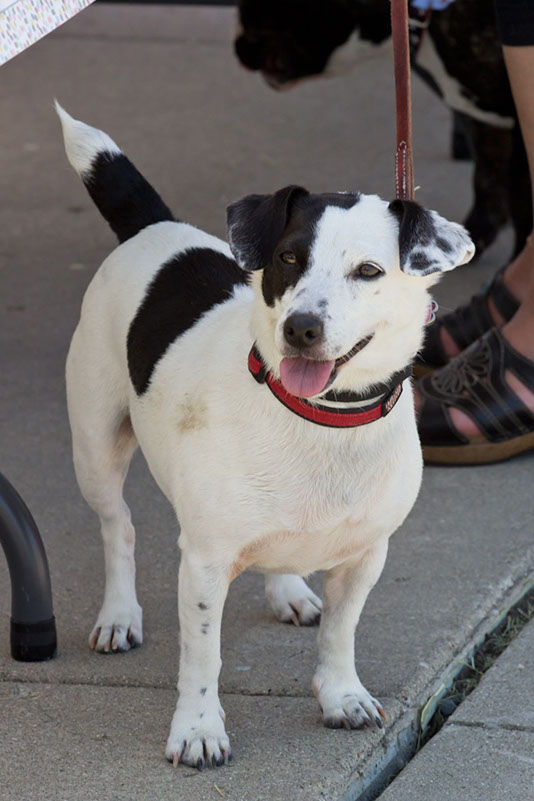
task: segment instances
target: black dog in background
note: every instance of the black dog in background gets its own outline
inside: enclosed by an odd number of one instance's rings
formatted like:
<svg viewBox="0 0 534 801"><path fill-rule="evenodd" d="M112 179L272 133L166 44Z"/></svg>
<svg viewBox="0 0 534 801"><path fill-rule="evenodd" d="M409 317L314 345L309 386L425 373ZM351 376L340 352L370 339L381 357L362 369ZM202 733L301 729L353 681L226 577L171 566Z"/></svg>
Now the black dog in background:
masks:
<svg viewBox="0 0 534 801"><path fill-rule="evenodd" d="M515 233L515 254L521 249L532 228L532 204L528 166L497 32L493 3L489 0L456 0L443 11L423 12L411 8L411 67L454 111L453 155L461 157L462 141L467 141L468 151L474 162L474 204L464 223L476 245L478 255L492 243L501 227L511 220ZM235 40L235 51L245 67L260 71L270 85L279 88L305 78L328 73L330 66L340 54L352 50L357 61L357 42L380 43L391 35L390 0L238 0L239 14L242 30Z"/></svg>

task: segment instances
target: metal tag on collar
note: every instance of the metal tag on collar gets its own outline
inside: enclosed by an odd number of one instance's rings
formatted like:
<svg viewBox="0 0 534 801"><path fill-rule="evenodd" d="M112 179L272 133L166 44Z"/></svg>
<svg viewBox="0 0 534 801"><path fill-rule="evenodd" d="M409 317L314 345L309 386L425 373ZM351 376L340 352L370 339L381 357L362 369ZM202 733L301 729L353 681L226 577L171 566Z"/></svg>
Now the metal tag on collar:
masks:
<svg viewBox="0 0 534 801"><path fill-rule="evenodd" d="M436 318L436 313L439 307L435 300L431 300L427 308L427 317L425 322L425 326L430 325L435 322Z"/></svg>

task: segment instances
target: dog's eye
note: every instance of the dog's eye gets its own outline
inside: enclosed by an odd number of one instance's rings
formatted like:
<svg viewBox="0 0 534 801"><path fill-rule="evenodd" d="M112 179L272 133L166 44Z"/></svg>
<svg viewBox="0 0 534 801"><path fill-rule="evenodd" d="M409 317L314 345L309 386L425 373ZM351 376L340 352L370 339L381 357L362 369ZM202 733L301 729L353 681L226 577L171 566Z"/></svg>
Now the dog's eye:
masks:
<svg viewBox="0 0 534 801"><path fill-rule="evenodd" d="M383 271L378 267L374 264L370 263L363 263L357 267L353 274L354 277L373 278L381 275Z"/></svg>
<svg viewBox="0 0 534 801"><path fill-rule="evenodd" d="M280 254L280 258L284 263L293 265L297 263L297 260L295 254L290 251L285 251Z"/></svg>

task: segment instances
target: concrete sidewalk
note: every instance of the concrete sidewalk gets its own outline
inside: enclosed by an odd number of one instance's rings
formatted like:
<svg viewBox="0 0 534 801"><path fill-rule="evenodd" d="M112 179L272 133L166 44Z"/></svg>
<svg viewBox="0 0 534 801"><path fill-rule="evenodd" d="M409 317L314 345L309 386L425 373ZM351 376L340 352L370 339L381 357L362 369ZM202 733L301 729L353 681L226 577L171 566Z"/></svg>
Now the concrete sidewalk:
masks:
<svg viewBox="0 0 534 801"><path fill-rule="evenodd" d="M186 767L173 771L162 756L174 704L177 667L176 522L139 456L134 462L126 491L137 533L138 595L144 609L145 645L132 653L107 657L90 653L86 639L97 615L103 588L102 549L94 516L81 499L74 480L64 396L64 360L85 289L96 267L116 244L64 157L59 127L51 103L55 95L71 114L110 132L178 215L218 235L224 234L224 206L241 195L298 182L314 190L353 189L393 196L393 99L390 55L387 47L345 79L313 82L292 92L275 93L237 65L231 49L234 20L233 9L97 5L1 68L0 170L9 193L2 209L0 324L0 467L29 504L43 535L51 567L59 641L59 657L46 664L13 663L8 652L9 585L6 567L0 562L0 606L3 623L0 650L0 765L6 801L88 801L228 798L260 801L353 800L391 757L414 741L418 712L448 669L534 575L532 484L534 462L530 456L482 469L426 469L421 496L409 519L393 539L384 574L368 601L357 634L357 664L362 681L386 706L389 726L380 733L323 730L310 686L316 655L316 631L277 624L265 603L261 577L244 574L232 586L224 615L222 689L235 756L233 767L199 775ZM420 201L452 219L462 220L470 200L470 166L448 160L450 115L420 83L414 81L416 177ZM451 307L484 280L510 255L511 239L505 235L480 263L457 270L438 288L441 306Z"/></svg>
<svg viewBox="0 0 534 801"><path fill-rule="evenodd" d="M484 676L479 686L459 707L439 733L417 755L380 797L380 801L426 801L431 798L441 801L502 801L503 797L515 801L534 801L534 622L531 622Z"/></svg>

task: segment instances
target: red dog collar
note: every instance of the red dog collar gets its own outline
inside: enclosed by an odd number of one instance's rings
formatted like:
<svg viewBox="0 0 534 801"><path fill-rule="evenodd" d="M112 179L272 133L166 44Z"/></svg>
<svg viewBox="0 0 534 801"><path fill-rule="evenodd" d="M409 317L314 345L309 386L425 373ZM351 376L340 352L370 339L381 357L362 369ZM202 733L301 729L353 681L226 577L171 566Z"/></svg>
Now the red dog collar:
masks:
<svg viewBox="0 0 534 801"><path fill-rule="evenodd" d="M379 397L375 396L375 401L366 407L356 407L344 406L337 409L322 405L318 402L312 403L305 399L294 396L287 392L281 383L268 371L254 344L249 354L248 363L249 371L258 383L266 383L273 394L282 404L299 416L319 425L337 428L345 428L361 426L387 416L396 404L402 392L402 383L411 373L411 366L396 374L388 384L386 390ZM345 401L353 402L369 399L369 395L343 392L337 395L334 391L326 394L322 400Z"/></svg>

